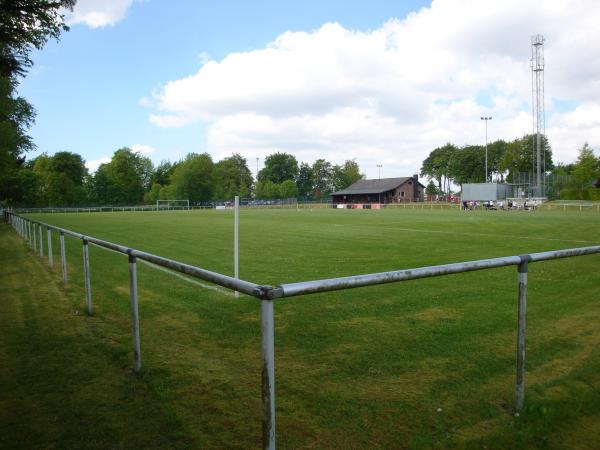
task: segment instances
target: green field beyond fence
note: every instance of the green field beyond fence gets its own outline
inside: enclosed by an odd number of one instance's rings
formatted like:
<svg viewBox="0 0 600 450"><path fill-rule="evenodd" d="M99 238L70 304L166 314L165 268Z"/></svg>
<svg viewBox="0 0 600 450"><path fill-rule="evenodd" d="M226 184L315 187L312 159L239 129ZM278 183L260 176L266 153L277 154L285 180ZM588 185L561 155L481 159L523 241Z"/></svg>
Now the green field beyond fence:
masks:
<svg viewBox="0 0 600 450"><path fill-rule="evenodd" d="M600 255L592 255L529 265L526 401L524 410L515 418L514 395L516 323L516 269L512 267L279 300L275 304L277 443L279 448L600 448ZM63 287L59 267L52 271L6 226L1 227L2 273L0 315L0 375L3 387L0 407L3 429L0 448L259 448L261 444L260 333L258 300L242 295L237 300L230 293L139 264L138 273L143 368L140 376L132 375L127 257L94 247L89 248L94 317L86 317L80 240L66 237L69 284ZM278 284L600 244L600 216L596 210L515 212L399 208L384 210L240 210L240 278L262 284ZM233 210L30 215L31 218L226 274L233 274Z"/></svg>

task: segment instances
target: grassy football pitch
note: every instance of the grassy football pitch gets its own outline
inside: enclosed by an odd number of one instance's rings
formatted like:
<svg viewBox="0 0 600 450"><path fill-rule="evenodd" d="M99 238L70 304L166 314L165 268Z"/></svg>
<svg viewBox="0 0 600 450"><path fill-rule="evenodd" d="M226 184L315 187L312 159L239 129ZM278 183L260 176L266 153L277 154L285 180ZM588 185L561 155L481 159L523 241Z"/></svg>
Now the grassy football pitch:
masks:
<svg viewBox="0 0 600 450"><path fill-rule="evenodd" d="M596 448L600 440L600 255L531 264L529 269L526 396L525 411L514 417L517 271L512 267L279 300L275 306L277 444L282 448ZM7 384L2 422L10 425L6 439L24 447L73 448L255 448L261 445L259 301L195 283L138 263L138 275L143 370L139 378L132 375L127 259L122 255L89 246L94 317L85 317L80 241L67 237L69 285L62 287L57 239L54 235L54 271L4 227L1 235L3 265L14 269L4 274L0 342L7 363L0 375ZM244 210L240 212L240 278L262 284L276 284L600 244L600 215L596 212L523 212L394 209L390 210ZM45 222L222 273L233 274L233 211L204 211L47 214L29 216Z"/></svg>

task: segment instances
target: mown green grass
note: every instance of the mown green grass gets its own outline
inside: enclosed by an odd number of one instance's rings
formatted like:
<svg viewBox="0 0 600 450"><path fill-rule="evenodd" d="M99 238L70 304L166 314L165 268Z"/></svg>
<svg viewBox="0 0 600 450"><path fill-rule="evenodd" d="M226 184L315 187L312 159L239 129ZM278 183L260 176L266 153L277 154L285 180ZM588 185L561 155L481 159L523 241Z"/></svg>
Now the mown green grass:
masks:
<svg viewBox="0 0 600 450"><path fill-rule="evenodd" d="M531 264L528 297L527 396L525 412L514 418L513 400L516 310L516 271L514 267L287 299L276 302L277 439L280 448L591 448L600 445L600 294L600 255ZM67 237L70 283L62 288L59 270L50 271L4 231L6 267L15 267L14 257L25 265L5 277L28 288L3 290L12 298L1 307L36 321L6 319L4 339L13 343L7 366L44 367L41 377L26 385L18 382L19 396L30 395L50 406L35 413L36 421L49 423L42 433L22 419L32 411L7 394L20 430L7 438L24 447L93 448L171 447L176 448L251 448L260 446L259 314L257 300L244 296L237 298L193 285L140 264L139 279L143 374L132 376L127 266L125 257L92 246L91 261L94 317L84 317L80 241ZM471 212L402 210L372 211L296 210L243 210L240 214L240 276L256 283L271 284L389 270L595 244L600 242L600 215L594 213L534 212ZM64 214L31 216L40 220L231 275L233 226L231 211ZM42 297L44 311L23 307ZM51 422L53 408L69 418ZM73 388L65 391L63 379L72 380ZM54 237L55 262L59 241ZM65 396L76 399L60 405Z"/></svg>

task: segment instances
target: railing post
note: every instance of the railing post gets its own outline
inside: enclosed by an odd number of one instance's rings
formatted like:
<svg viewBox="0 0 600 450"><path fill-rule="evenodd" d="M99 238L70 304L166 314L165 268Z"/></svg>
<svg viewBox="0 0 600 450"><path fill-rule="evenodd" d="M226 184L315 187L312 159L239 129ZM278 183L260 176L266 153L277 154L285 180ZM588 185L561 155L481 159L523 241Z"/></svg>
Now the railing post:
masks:
<svg viewBox="0 0 600 450"><path fill-rule="evenodd" d="M130 285L131 314L132 320L133 351L134 353L134 370L137 374L141 368L141 358L140 341L139 322L138 305L137 282L137 272L136 257L129 254L129 261Z"/></svg>
<svg viewBox="0 0 600 450"><path fill-rule="evenodd" d="M49 226L47 228L47 240L48 258L49 266L52 270L53 266L53 260L52 243L52 239L51 230Z"/></svg>
<svg viewBox="0 0 600 450"><path fill-rule="evenodd" d="M90 279L89 256L89 250L88 241L85 239L83 239L83 255L84 275L85 281L86 301L86 305L87 313L90 317L92 314L91 288Z"/></svg>
<svg viewBox="0 0 600 450"><path fill-rule="evenodd" d="M62 269L63 281L66 285L67 281L67 271L66 260L65 245L64 232L60 230L59 238L60 242L61 262Z"/></svg>
<svg viewBox="0 0 600 450"><path fill-rule="evenodd" d="M529 255L522 255L521 262L518 266L518 303L517 358L516 385L515 393L516 399L516 411L520 411L523 408L525 395L525 362L526 340L526 314L527 294L528 272L528 261L531 259Z"/></svg>
<svg viewBox="0 0 600 450"><path fill-rule="evenodd" d="M234 277L239 280L239 196L235 196L234 203ZM239 296L239 292L235 290L235 297L238 298Z"/></svg>
<svg viewBox="0 0 600 450"><path fill-rule="evenodd" d="M40 257L42 257L44 256L43 251L43 228L41 224L40 224L38 229L39 233L39 253Z"/></svg>
<svg viewBox="0 0 600 450"><path fill-rule="evenodd" d="M36 236L37 232L37 226L34 222L32 225L33 231L32 229L33 241L33 247L34 255L37 250L37 240Z"/></svg>
<svg viewBox="0 0 600 450"><path fill-rule="evenodd" d="M276 441L275 436L275 382L274 359L274 309L273 300L261 299L261 335L262 339L261 348L261 358L262 404L263 410L262 425L263 447L266 450L274 450Z"/></svg>

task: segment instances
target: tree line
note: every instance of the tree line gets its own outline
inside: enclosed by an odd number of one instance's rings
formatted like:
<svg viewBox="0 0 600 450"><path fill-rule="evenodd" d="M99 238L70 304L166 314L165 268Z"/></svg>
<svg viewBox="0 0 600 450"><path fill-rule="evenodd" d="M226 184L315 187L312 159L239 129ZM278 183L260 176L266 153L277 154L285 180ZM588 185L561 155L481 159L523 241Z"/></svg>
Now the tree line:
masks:
<svg viewBox="0 0 600 450"><path fill-rule="evenodd" d="M162 199L189 199L196 202L254 196L261 198L298 197L308 200L321 198L362 178L356 161L347 161L342 165L335 165L321 158L311 165L298 162L294 156L284 153L276 153L266 158L264 168L254 180L244 158L237 153L216 163L207 153L187 155L183 160L173 163L164 160L155 168L149 159L126 148L117 149L109 163L101 165L94 174L90 174L81 155L64 151L51 156L43 154L28 162L25 155L37 147L27 132L35 121L35 108L16 92L19 83L33 65L30 54L33 49L41 50L49 39L59 40L60 34L69 30L62 12L68 9L72 10L77 0L2 0L0 15L0 205L71 206L89 204L134 204Z"/></svg>
<svg viewBox="0 0 600 450"><path fill-rule="evenodd" d="M179 162L163 161L155 166L149 158L124 147L116 150L108 163L101 164L94 174L89 173L84 160L79 154L63 151L50 156L44 154L23 163L18 172L23 190L17 201L11 201L13 205L39 206L130 205L173 199L189 199L192 204L231 200L237 195L243 198L254 197L264 199L298 197L306 200L319 199L333 191L345 187L361 178L359 167L355 161L347 161L341 165L333 164L321 158L312 164L298 163L294 156L286 153L275 153L267 157L263 168L258 175L258 180L254 179L245 158L236 153L215 163L208 153L191 153Z"/></svg>
<svg viewBox="0 0 600 450"><path fill-rule="evenodd" d="M36 114L35 109L28 101L17 93L19 82L33 65L30 54L33 49L41 50L49 39L58 39L61 33L69 29L61 12L64 8L72 10L76 0L2 0L0 4L0 200L9 203L22 200L30 194L31 172L25 169L25 153L35 149L35 144L27 132L35 121Z"/></svg>
<svg viewBox="0 0 600 450"><path fill-rule="evenodd" d="M466 145L461 147L448 143L431 151L427 158L423 161L420 174L429 178L430 182L426 190L427 194L445 195L450 193L452 184L460 186L466 183L482 183L488 181L515 183L522 182L521 174L533 174L536 155L533 135L526 135L511 141L497 140L487 144L487 181L485 165L485 145ZM562 164L555 165L552 158L552 150L546 136L541 136L542 151L541 155L542 176L551 181L557 192L575 190L585 197L584 191L592 188L592 184L600 175L600 158L595 157L593 151L587 143L579 150L579 157L575 163L566 165Z"/></svg>

